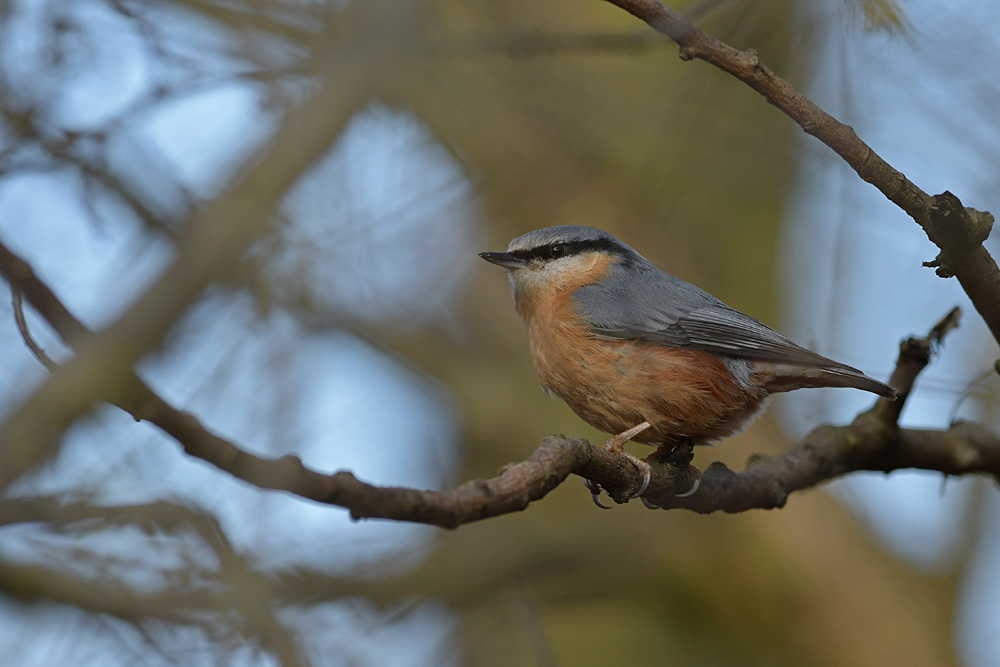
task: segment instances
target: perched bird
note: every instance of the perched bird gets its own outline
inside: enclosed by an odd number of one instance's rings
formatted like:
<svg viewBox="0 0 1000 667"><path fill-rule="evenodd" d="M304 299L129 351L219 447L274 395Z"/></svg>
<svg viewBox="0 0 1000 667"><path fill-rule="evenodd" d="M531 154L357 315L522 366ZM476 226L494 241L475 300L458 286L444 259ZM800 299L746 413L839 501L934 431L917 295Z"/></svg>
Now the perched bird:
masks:
<svg viewBox="0 0 1000 667"><path fill-rule="evenodd" d="M691 448L740 432L762 408L769 394L811 387L853 387L893 399L895 390L851 367L804 349L760 322L733 309L701 289L660 270L627 245L602 230L580 226L557 226L537 230L514 239L505 252L482 252L480 257L509 271L516 311L527 326L533 363L543 389L563 399L576 414L595 429L614 435L607 448L632 460L646 475L640 497L648 484L650 467L622 449L627 440L658 446L653 457L690 458Z"/></svg>

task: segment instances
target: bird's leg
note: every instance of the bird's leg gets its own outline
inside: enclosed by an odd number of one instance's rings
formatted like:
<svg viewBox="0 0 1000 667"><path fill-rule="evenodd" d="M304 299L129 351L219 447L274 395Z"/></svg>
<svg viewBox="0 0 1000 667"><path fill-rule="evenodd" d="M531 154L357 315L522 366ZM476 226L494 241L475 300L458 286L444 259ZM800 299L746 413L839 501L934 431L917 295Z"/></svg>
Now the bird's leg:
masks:
<svg viewBox="0 0 1000 667"><path fill-rule="evenodd" d="M647 490L651 477L651 468L648 463L636 457L624 449L624 444L629 440L652 426L648 421L644 421L636 426L610 438L605 445L605 449L614 454L626 458L644 475L644 479L640 489L631 497L640 497Z"/></svg>
<svg viewBox="0 0 1000 667"><path fill-rule="evenodd" d="M609 439L604 448L614 454L626 458L639 470L644 473L644 480L639 490L631 497L639 497L647 490L651 477L651 468L649 464L624 450L624 445L628 440L651 427L650 422L644 421L638 425ZM601 490L598 484L589 479L585 479L585 484L597 506L603 509L611 509L600 502L599 497Z"/></svg>
<svg viewBox="0 0 1000 667"><path fill-rule="evenodd" d="M638 425L612 437L606 442L605 447L608 451L617 455L627 455L623 448L624 444L629 440L652 426L648 421L643 421Z"/></svg>

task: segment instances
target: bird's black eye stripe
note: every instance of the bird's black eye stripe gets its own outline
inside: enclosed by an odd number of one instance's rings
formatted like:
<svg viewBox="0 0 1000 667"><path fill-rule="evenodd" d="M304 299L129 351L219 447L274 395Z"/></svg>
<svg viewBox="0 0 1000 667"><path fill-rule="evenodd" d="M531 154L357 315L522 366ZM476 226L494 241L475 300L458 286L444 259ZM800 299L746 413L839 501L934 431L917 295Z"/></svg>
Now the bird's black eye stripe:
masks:
<svg viewBox="0 0 1000 667"><path fill-rule="evenodd" d="M561 243L555 243L524 250L517 250L509 253L520 259L529 260L535 259L551 260L574 255L584 252L601 252L615 254L629 259L628 249L611 239L593 239L595 240L576 241Z"/></svg>

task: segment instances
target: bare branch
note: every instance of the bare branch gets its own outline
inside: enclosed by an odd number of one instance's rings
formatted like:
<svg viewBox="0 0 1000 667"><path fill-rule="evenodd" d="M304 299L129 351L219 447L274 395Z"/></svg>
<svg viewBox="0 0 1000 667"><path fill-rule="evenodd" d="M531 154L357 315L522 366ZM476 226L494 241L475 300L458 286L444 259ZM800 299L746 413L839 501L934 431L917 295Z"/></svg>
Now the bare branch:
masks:
<svg viewBox="0 0 1000 667"><path fill-rule="evenodd" d="M698 492L689 498L679 499L667 494L646 493L646 497L654 504L663 503L663 508L682 508L704 513L719 511L732 512L783 507L790 493L812 487L852 472L865 471L889 472L909 468L939 471L949 475L984 473L996 476L1000 473L1000 437L973 422L960 422L945 431L922 429L888 429L864 413L849 426L835 427L827 425L817 428L797 446L776 457L755 456L750 458L746 471L735 473L720 463L714 463L706 469Z"/></svg>
<svg viewBox="0 0 1000 667"><path fill-rule="evenodd" d="M395 487L379 487L361 482L346 470L329 475L309 469L295 455L274 459L257 456L208 431L196 418L169 405L132 373L129 399L109 399L136 418L149 421L176 439L187 453L260 488L285 491L308 499L349 509L353 518L378 518L429 524L447 528L521 510L541 498L573 474L598 483L615 501L626 502L643 484L642 474L628 461L588 442L559 435L548 437L527 460L508 466L491 480L475 479L446 492ZM846 427L821 426L797 446L776 457L753 457L745 471L736 473L720 463L712 464L703 474L691 465L655 464L645 499L662 508L682 508L704 513L719 511L734 512L783 506L789 494L862 469L889 472L907 467L934 470L953 475L984 473L1000 477L1000 437L974 423L958 422L945 431L898 429L896 420L914 381L945 334L957 325L960 310L952 309L925 338L904 340L892 382L901 395L895 403L882 399ZM0 243L0 270L70 345L86 331L24 261ZM691 488L700 477L699 492L682 499L674 495Z"/></svg>
<svg viewBox="0 0 1000 667"><path fill-rule="evenodd" d="M926 337L921 338L911 337L901 342L898 361L888 384L897 390L897 400L879 399L876 405L876 410L883 421L891 424L897 422L917 377L929 363L931 356L941 343L945 335L958 326L962 313L961 309L956 306L937 323L933 327Z"/></svg>
<svg viewBox="0 0 1000 667"><path fill-rule="evenodd" d="M300 108L290 113L271 145L261 151L237 186L196 213L186 226L187 231L170 266L123 316L103 331L75 342L76 356L65 364L0 426L0 489L5 488L23 472L55 449L59 436L72 421L88 409L96 398L114 393L129 376L131 366L147 349L158 342L179 314L206 285L235 265L251 243L267 233L275 204L303 170L315 161L332 143L370 88L370 63L360 61L339 66L329 65L329 78L334 80Z"/></svg>
<svg viewBox="0 0 1000 667"><path fill-rule="evenodd" d="M805 132L817 138L836 152L866 181L873 185L917 222L942 252L930 265L936 268L939 276L957 278L996 339L1000 342L1000 268L981 243L989 236L994 219L992 214L965 207L950 191L931 197L887 163L849 127L828 114L765 66L753 49L742 52L707 34L656 0L607 0L647 23L651 27L673 39L680 47L679 55L684 60L701 59L743 81L802 127Z"/></svg>
<svg viewBox="0 0 1000 667"><path fill-rule="evenodd" d="M160 594L134 594L120 586L102 585L52 569L35 565L24 565L0 560L0 591L24 602L48 601L62 603L130 621L136 617L157 618L174 623L195 624L182 611L189 609L193 610L211 607L216 596L206 590L181 593L167 592Z"/></svg>
<svg viewBox="0 0 1000 667"><path fill-rule="evenodd" d="M97 506L84 502L64 502L56 496L0 499L0 527L31 522L66 530L90 531L128 525L141 527L146 532L177 533L186 528L192 530L217 556L219 568L185 570L184 584L167 591L142 591L118 581L108 581L102 577L88 578L74 576L38 565L19 565L0 559L0 591L26 602L42 601L63 603L90 611L113 616L137 625L154 618L176 624L206 626L216 623L234 625L239 632L256 637L264 648L277 656L285 667L308 664L307 658L298 650L294 636L276 619L272 606L259 603L274 585L269 577L253 570L231 544L215 518L198 510L165 501L131 505ZM239 614L238 620L231 617L232 610ZM222 612L211 617L205 612Z"/></svg>
<svg viewBox="0 0 1000 667"><path fill-rule="evenodd" d="M22 294L19 288L12 284L12 304L16 323L19 331L26 345L38 361L51 372L57 368L56 362L50 358L43 348L37 343L31 335L27 325L23 310L23 301Z"/></svg>

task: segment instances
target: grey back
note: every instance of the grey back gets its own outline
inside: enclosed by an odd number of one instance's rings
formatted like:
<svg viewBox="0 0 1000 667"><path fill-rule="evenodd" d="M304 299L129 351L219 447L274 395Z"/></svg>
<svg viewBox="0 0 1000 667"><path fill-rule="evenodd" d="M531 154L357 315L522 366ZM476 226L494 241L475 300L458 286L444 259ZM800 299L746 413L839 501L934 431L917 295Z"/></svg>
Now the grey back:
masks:
<svg viewBox="0 0 1000 667"><path fill-rule="evenodd" d="M758 321L733 309L703 290L658 269L639 254L632 251L636 256L616 265L602 282L580 288L573 294L573 300L580 315L586 319L595 333L608 338L639 340L745 358L783 362L807 367L853 369L805 349Z"/></svg>

